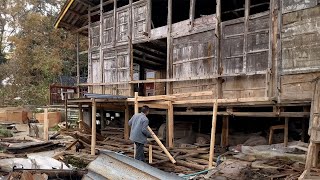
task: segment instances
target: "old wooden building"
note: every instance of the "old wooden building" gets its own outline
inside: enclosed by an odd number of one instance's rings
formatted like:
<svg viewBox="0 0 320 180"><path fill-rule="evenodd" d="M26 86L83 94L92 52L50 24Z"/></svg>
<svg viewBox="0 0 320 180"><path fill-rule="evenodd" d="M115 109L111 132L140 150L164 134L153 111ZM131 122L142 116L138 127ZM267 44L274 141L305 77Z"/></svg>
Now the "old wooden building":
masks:
<svg viewBox="0 0 320 180"><path fill-rule="evenodd" d="M124 102L127 108L134 104L136 111L139 105L146 104L155 109L154 114L167 114L167 127L169 146L173 146L174 138L173 117L195 115L213 115L212 108L215 98L219 105L218 116L222 118L222 144L228 144L228 117L232 116L247 117L264 117L283 118L284 129L287 135L289 118L298 118L307 123L310 115L310 106L314 92L314 81L320 77L320 0L116 0L68 0L61 11L55 24L55 28L63 28L88 38L88 82L78 86L88 86L90 93L128 96L133 97L135 91L140 93L134 98L129 98ZM91 100L77 99L69 103L91 103ZM126 115L125 128L125 137L128 138L127 120L129 115ZM103 106L107 108L112 106Z"/></svg>

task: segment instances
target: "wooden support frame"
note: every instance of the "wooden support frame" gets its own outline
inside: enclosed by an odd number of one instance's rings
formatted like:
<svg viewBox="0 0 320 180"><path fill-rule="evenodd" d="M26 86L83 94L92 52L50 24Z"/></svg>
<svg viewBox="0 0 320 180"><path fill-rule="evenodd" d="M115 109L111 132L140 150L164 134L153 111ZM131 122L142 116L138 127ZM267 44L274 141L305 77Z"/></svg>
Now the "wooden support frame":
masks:
<svg viewBox="0 0 320 180"><path fill-rule="evenodd" d="M222 127L221 142L221 147L227 147L229 144L229 120L230 116L223 116L222 123ZM231 108L227 108L227 113L230 113L230 115L233 111L233 109Z"/></svg>
<svg viewBox="0 0 320 180"><path fill-rule="evenodd" d="M130 128L129 125L129 107L127 101L125 104L126 109L125 107L124 124L124 139L127 140L129 139Z"/></svg>
<svg viewBox="0 0 320 180"><path fill-rule="evenodd" d="M288 145L288 129L289 119L287 116L285 119L284 135L284 146L287 147Z"/></svg>
<svg viewBox="0 0 320 180"><path fill-rule="evenodd" d="M97 108L96 107L96 103L95 98L90 99L92 100L92 128L91 143L91 155L95 155L96 139L96 112Z"/></svg>
<svg viewBox="0 0 320 180"><path fill-rule="evenodd" d="M104 65L103 46L104 48L103 33L104 35L103 30L104 25L103 22L103 0L100 0L100 20L99 24L100 22L99 31L100 36L99 39L100 37L99 54L99 61L100 65L101 81L99 82L103 83L104 81ZM105 86L101 85L101 94L104 94L104 87Z"/></svg>
<svg viewBox="0 0 320 180"><path fill-rule="evenodd" d="M246 64L247 62L247 40L248 28L250 12L250 0L245 0L245 9L244 26L244 36L243 53L243 72L247 72Z"/></svg>
<svg viewBox="0 0 320 180"><path fill-rule="evenodd" d="M83 108L82 110L82 105L80 102L78 108L79 106L78 110L79 108L79 129L83 128L81 126L81 125L83 121L83 110L82 112Z"/></svg>
<svg viewBox="0 0 320 180"><path fill-rule="evenodd" d="M167 119L167 135L168 133L167 137L169 138L167 138L168 146L169 148L173 148L174 146L174 121L173 106L171 101L168 102Z"/></svg>
<svg viewBox="0 0 320 180"><path fill-rule="evenodd" d="M149 152L149 164L152 164L153 160L152 151L152 145L149 145L149 150L148 148Z"/></svg>
<svg viewBox="0 0 320 180"><path fill-rule="evenodd" d="M190 4L189 17L189 31L192 31L194 25L195 11L195 6L196 0L190 0Z"/></svg>
<svg viewBox="0 0 320 180"><path fill-rule="evenodd" d="M175 159L174 159L167 149L165 147L160 140L155 134L149 126L148 125L148 130L151 134L151 135L157 143L167 156L173 164L176 163Z"/></svg>
<svg viewBox="0 0 320 180"><path fill-rule="evenodd" d="M218 103L217 99L216 99L213 104L213 110L212 123L211 134L210 147L209 158L209 162L208 167L209 169L212 168L213 164L214 151L215 141L216 125L217 119Z"/></svg>
<svg viewBox="0 0 320 180"><path fill-rule="evenodd" d="M43 137L45 141L48 141L49 139L49 133L48 135L49 125L48 112L48 108L45 108L44 111L44 127L43 125L44 129L44 134L43 132L44 137Z"/></svg>
<svg viewBox="0 0 320 180"><path fill-rule="evenodd" d="M167 79L173 78L172 77L173 59L172 55L173 47L173 42L171 34L172 30L172 0L168 0L168 7L167 24L167 60L167 75L166 73ZM172 84L171 82L167 82L166 85L166 94L172 94L173 92Z"/></svg>
<svg viewBox="0 0 320 180"><path fill-rule="evenodd" d="M139 109L138 96L138 92L133 93L135 94L134 103L134 114L135 114L139 113Z"/></svg>
<svg viewBox="0 0 320 180"><path fill-rule="evenodd" d="M79 87L80 81L80 67L79 52L79 33L77 33L76 36L76 53L77 69L77 95L79 99L80 97L80 85Z"/></svg>

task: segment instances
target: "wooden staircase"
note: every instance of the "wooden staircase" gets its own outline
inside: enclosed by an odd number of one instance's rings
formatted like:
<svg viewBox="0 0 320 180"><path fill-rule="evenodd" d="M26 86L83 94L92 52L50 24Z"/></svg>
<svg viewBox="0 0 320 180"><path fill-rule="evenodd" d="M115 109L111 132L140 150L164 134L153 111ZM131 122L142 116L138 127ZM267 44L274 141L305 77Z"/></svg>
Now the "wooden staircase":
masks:
<svg viewBox="0 0 320 180"><path fill-rule="evenodd" d="M315 175L313 175L312 168L316 168L319 164L319 158L320 142L320 77L318 77L315 82L314 92L312 101L311 105L310 124L309 132L310 136L310 143L308 149L305 170L301 176L300 175L299 180L316 179L320 179L320 175L319 174Z"/></svg>

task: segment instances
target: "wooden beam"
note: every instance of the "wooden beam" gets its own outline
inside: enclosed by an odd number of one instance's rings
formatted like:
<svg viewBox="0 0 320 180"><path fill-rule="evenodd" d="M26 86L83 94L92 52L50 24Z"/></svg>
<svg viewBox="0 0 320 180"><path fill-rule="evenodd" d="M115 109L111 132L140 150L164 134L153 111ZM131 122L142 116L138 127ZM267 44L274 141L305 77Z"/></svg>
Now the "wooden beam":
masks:
<svg viewBox="0 0 320 180"><path fill-rule="evenodd" d="M65 115L66 129L68 129L68 94L66 93L64 93L65 103L65 108L64 106L65 110Z"/></svg>
<svg viewBox="0 0 320 180"><path fill-rule="evenodd" d="M167 135L168 139L168 144L169 148L173 148L174 146L174 119L173 110L173 106L171 101L168 102L167 118L168 122L167 124L168 126L167 125L168 137Z"/></svg>
<svg viewBox="0 0 320 180"><path fill-rule="evenodd" d="M149 163L150 165L153 161L152 152L152 145L149 145Z"/></svg>
<svg viewBox="0 0 320 180"><path fill-rule="evenodd" d="M125 115L124 119L125 117L124 130L124 139L127 140L129 139L129 133L130 129L129 124L129 107L127 101L125 104L126 109L125 110Z"/></svg>
<svg viewBox="0 0 320 180"><path fill-rule="evenodd" d="M99 54L100 74L101 72L100 76L101 80L99 81L102 83L104 82L104 62L103 49L104 45L103 36L104 35L103 30L104 25L103 20L104 19L103 12L103 0L100 0L100 13L99 32L100 36L99 37L100 41L99 48ZM101 88L101 94L104 94L104 87L102 84Z"/></svg>
<svg viewBox="0 0 320 180"><path fill-rule="evenodd" d="M221 141L221 147L226 147L228 146L228 142L229 126L229 117L231 116L223 116L222 122L222 126Z"/></svg>
<svg viewBox="0 0 320 180"><path fill-rule="evenodd" d="M209 169L212 168L213 164L214 152L215 141L216 125L217 117L218 103L217 99L216 99L213 105L213 113L212 120L211 137L210 146L209 159L209 163L208 165Z"/></svg>
<svg viewBox="0 0 320 180"><path fill-rule="evenodd" d="M91 7L89 6L94 6L96 5L91 2L87 0L75 0L78 2L86 6L87 6Z"/></svg>
<svg viewBox="0 0 320 180"><path fill-rule="evenodd" d="M134 114L135 114L139 113L139 109L138 98L138 92L135 92L134 105Z"/></svg>
<svg viewBox="0 0 320 180"><path fill-rule="evenodd" d="M167 23L167 59L167 71L166 78L168 79L172 78L172 71L173 65L172 58L173 60L172 53L173 47L172 49L173 44L171 35L172 29L172 0L168 0L168 6ZM172 84L171 82L167 82L166 85L166 94L172 94L173 92Z"/></svg>
<svg viewBox="0 0 320 180"><path fill-rule="evenodd" d="M136 44L134 45L135 49L139 49L144 51L148 51L158 55L161 56L166 57L167 55L163 52L156 50L146 46L147 45Z"/></svg>
<svg viewBox="0 0 320 180"><path fill-rule="evenodd" d="M91 143L91 155L95 155L96 139L96 102L94 98L90 99L92 100L92 128Z"/></svg>
<svg viewBox="0 0 320 180"><path fill-rule="evenodd" d="M215 97L220 99L223 98L222 83L223 81L221 77L220 77L223 72L221 50L221 45L222 47L221 40L222 35L221 28L221 0L216 0L216 18L217 22L216 24L215 31L217 51L216 55L217 57L217 61L215 72L220 76L217 78L216 93Z"/></svg>
<svg viewBox="0 0 320 180"><path fill-rule="evenodd" d="M148 130L151 134L151 135L157 143L167 156L173 164L177 162L175 160L165 147L160 140L155 134L149 126L148 125Z"/></svg>
<svg viewBox="0 0 320 180"><path fill-rule="evenodd" d="M145 55L147 57L158 62L165 63L166 61L166 59L164 58L159 57L149 54L150 53L139 51L141 50L134 49L133 52L141 56Z"/></svg>
<svg viewBox="0 0 320 180"><path fill-rule="evenodd" d="M93 75L92 68L93 70L92 66L91 49L91 43L92 45L91 38L91 13L89 9L88 12L88 74L89 82L92 83L93 83ZM88 87L88 92L91 93L93 93L93 87L91 86Z"/></svg>
<svg viewBox="0 0 320 180"><path fill-rule="evenodd" d="M80 68L79 53L79 33L77 33L76 36L76 51L77 67L77 95L79 99L80 97L80 86L79 88L80 80Z"/></svg>
<svg viewBox="0 0 320 180"><path fill-rule="evenodd" d="M286 116L285 121L284 136L284 144L286 148L288 145L288 128L289 118L287 117Z"/></svg>
<svg viewBox="0 0 320 180"><path fill-rule="evenodd" d="M195 6L196 0L190 0L190 4L189 15L189 24L190 22L189 27L189 31L190 31L192 30L194 25L195 11Z"/></svg>
<svg viewBox="0 0 320 180"><path fill-rule="evenodd" d="M83 122L83 116L82 105L80 102L79 107L79 129L83 128L81 126L82 123L80 122Z"/></svg>
<svg viewBox="0 0 320 180"><path fill-rule="evenodd" d="M116 44L116 34L117 20L117 16L116 18L117 14L117 1L118 0L114 1L113 14L114 18L113 16L113 46L117 45Z"/></svg>
<svg viewBox="0 0 320 180"><path fill-rule="evenodd" d="M159 103L140 103L139 102L138 107L143 107L145 105L149 107L149 108L160 109L168 109L168 105L167 104Z"/></svg>
<svg viewBox="0 0 320 180"><path fill-rule="evenodd" d="M49 140L49 136L48 132L49 126L48 128L49 124L48 113L48 108L45 108L44 111L44 124L43 128L44 126L44 131L43 136L44 134L44 140L47 141Z"/></svg>
<svg viewBox="0 0 320 180"><path fill-rule="evenodd" d="M253 97L251 98L246 98L228 99L219 99L217 100L219 104L222 103L242 103L255 102L259 102L270 101L270 99L265 97ZM174 105L183 104L201 104L210 103L211 99L200 99L198 100L192 100L174 101L173 103Z"/></svg>
<svg viewBox="0 0 320 180"><path fill-rule="evenodd" d="M277 114L273 112L235 112L221 111L217 113L217 115L222 116L228 116L247 117L294 117L299 118L303 117L305 118L309 116L309 112L282 112L281 114ZM176 111L175 110L174 115L187 116L185 115L192 116L212 116L214 112L210 111ZM152 111L149 113L154 114L165 115L167 114L163 111Z"/></svg>

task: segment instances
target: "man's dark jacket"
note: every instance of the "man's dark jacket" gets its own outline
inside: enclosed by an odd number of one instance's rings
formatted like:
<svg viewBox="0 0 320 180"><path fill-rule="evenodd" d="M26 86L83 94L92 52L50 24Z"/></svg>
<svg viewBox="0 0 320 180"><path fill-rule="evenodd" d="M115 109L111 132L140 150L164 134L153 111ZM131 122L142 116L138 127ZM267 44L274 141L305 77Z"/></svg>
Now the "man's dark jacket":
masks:
<svg viewBox="0 0 320 180"><path fill-rule="evenodd" d="M149 124L149 120L148 119L144 113L137 113L139 114L135 114L129 121L129 126L131 126L130 139L131 141L136 142L143 144L146 144L147 142L147 138L151 137L151 135L147 128Z"/></svg>

